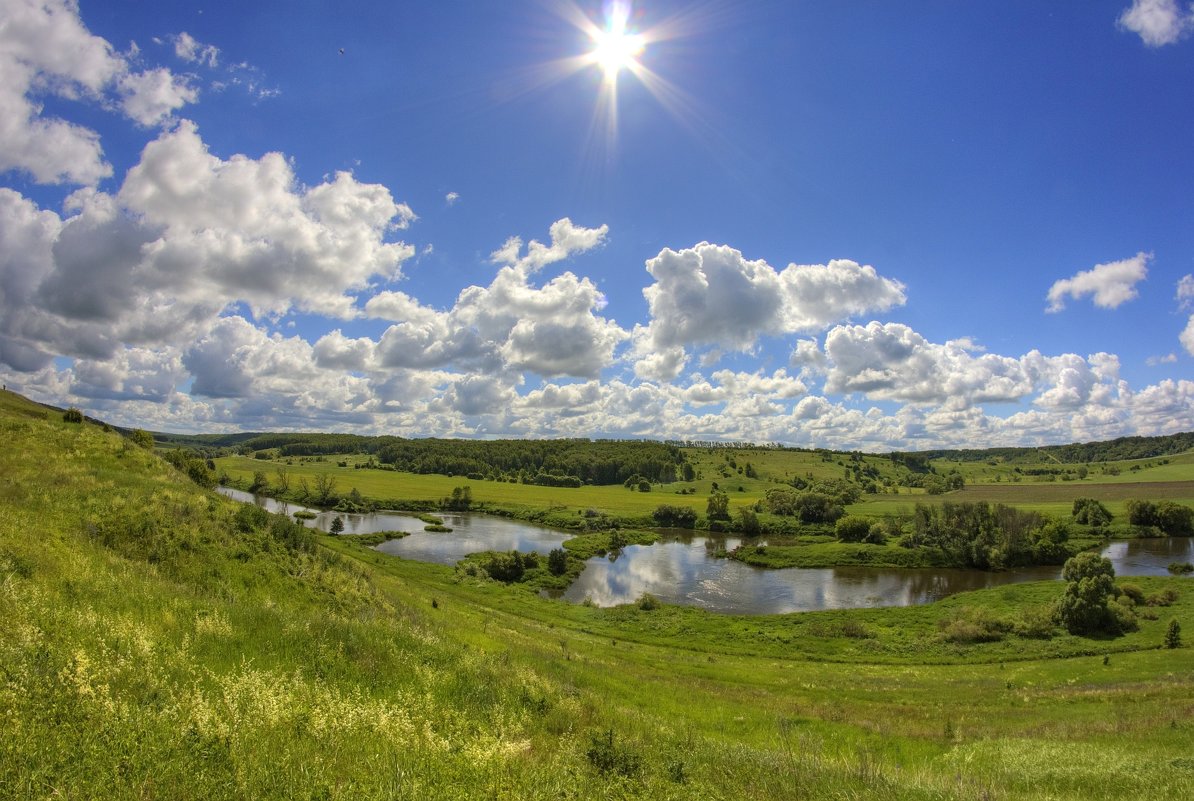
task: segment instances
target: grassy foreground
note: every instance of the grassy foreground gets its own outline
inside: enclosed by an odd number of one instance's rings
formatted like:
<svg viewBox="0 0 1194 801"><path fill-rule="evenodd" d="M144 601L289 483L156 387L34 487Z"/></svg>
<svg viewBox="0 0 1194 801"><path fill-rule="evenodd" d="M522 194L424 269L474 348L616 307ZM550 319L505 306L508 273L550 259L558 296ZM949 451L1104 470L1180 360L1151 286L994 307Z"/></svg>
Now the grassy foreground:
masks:
<svg viewBox="0 0 1194 801"><path fill-rule="evenodd" d="M1046 603L1060 592L1059 584L1016 585L911 609L863 610L756 618L705 614L693 609L594 609L549 601L493 583L457 582L451 569L389 558L349 541L305 533L196 488L151 454L92 424L71 425L7 394L0 396L0 427L7 445L0 453L0 798L411 798L700 798L1083 799L1191 797L1194 787L1194 648L1158 649L1171 616L1194 639L1194 585L1187 578L1140 581L1146 593L1175 588L1181 598L1130 636L1104 640L1064 636L965 645L943 640L938 622L980 608L1003 615Z"/></svg>

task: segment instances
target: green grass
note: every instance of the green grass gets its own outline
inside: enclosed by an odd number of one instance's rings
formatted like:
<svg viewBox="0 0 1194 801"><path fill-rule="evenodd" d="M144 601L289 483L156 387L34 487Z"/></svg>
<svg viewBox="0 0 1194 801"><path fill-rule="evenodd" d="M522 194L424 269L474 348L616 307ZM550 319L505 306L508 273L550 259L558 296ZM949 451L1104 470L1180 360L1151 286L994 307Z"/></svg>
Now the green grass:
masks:
<svg viewBox="0 0 1194 801"><path fill-rule="evenodd" d="M236 456L216 460L217 468L239 482L251 481L254 471L263 471L273 484L279 467L291 476L291 498L301 478L313 486L316 475L323 473L334 476L338 493L346 494L354 488L367 497L394 504L437 504L457 486L469 485L476 503L525 516L529 509L553 516L551 523L567 527L583 521L570 519L591 510L639 525L650 524L650 515L659 504L693 507L702 517L714 482L729 494L731 515L757 504L776 483L798 477L843 478L846 459L831 459L814 452L755 449L690 449L686 452L701 476L697 481L657 485L649 492L630 491L620 486L588 486L571 489L353 468L367 459L363 456L328 457L326 461L265 461ZM941 495L929 495L917 490L866 495L846 511L866 516L908 515L916 503L984 501L1005 504L1067 518L1074 498L1093 497L1103 502L1116 515L1122 517L1126 499L1172 500L1194 506L1194 454L1185 454L1162 459L1138 460L1146 469L1131 471L1132 462L1114 463L1122 468L1118 476L1091 473L1087 480L1043 482L1026 477L1020 482L974 483L981 470L994 470L975 462L937 464L942 473L954 468L970 473L966 489ZM728 458L744 470L749 461L760 477L748 478L729 468ZM866 456L863 462L890 471L888 459ZM723 467L732 473L728 479L716 471ZM678 490L690 488L693 494L678 494ZM349 467L336 466L343 459Z"/></svg>
<svg viewBox="0 0 1194 801"><path fill-rule="evenodd" d="M93 425L68 425L7 393L0 400L0 608L0 798L224 799L689 798L1071 799L1178 798L1194 795L1194 648L1158 648L1171 616L1194 639L1194 582L1162 577L1137 581L1147 592L1176 587L1180 598L1127 636L1105 639L1068 636L968 644L943 640L940 622L975 608L1010 619L1047 604L1061 592L1059 583L1020 584L906 609L868 609L763 617L716 615L679 607L595 609L546 599L492 582L459 581L454 569L384 556L346 537L293 538L277 522L247 525L243 507L193 486L154 456ZM614 748L642 759L638 771L603 773L589 753L613 731Z"/></svg>

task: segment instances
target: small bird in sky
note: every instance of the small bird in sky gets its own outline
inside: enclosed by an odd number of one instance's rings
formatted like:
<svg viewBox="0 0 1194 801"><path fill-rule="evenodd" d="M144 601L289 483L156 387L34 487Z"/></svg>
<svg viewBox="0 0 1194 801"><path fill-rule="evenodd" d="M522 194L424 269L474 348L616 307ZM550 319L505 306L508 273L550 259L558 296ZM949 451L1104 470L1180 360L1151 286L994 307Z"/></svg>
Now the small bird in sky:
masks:
<svg viewBox="0 0 1194 801"><path fill-rule="evenodd" d="M345 49L343 48L339 48L339 53L340 55L344 55L345 53Z"/></svg>

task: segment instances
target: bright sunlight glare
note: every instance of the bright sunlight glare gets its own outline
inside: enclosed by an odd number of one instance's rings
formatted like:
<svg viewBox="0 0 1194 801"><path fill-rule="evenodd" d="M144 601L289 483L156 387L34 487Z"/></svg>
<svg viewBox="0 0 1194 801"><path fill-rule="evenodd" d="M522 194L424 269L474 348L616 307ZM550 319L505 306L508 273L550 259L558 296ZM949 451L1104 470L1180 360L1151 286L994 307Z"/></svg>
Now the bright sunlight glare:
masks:
<svg viewBox="0 0 1194 801"><path fill-rule="evenodd" d="M629 6L623 3L614 3L609 11L605 29L595 29L589 32L595 46L589 56L590 60L602 69L607 82L613 83L622 69L635 70L638 65L636 58L642 53L645 45L645 36L627 31L627 21L629 14Z"/></svg>

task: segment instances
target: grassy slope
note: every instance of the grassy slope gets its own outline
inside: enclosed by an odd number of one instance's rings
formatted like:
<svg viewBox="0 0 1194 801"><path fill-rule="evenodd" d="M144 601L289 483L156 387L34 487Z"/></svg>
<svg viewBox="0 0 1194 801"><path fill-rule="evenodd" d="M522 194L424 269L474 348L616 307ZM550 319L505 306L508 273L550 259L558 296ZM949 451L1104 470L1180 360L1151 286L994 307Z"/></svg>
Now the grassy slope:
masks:
<svg viewBox="0 0 1194 801"><path fill-rule="evenodd" d="M27 415L12 395L0 395L0 427L8 445L0 455L0 796L11 798L391 798L792 798L1092 798L1187 797L1194 791L1194 649L1154 650L1170 614L1194 637L1194 592L1188 579L1155 579L1147 589L1178 587L1182 600L1130 637L1101 641L1067 636L956 647L936 638L937 620L968 604L1005 612L1049 601L1058 585L1017 585L925 607L754 618L711 615L688 609L590 609L540 599L522 590L454 583L450 569L391 559L342 540L326 539L314 552L288 548L266 531L236 531L236 507L169 474L161 462L93 426L72 426ZM644 762L632 778L600 774L586 756L594 734L610 730Z"/></svg>

